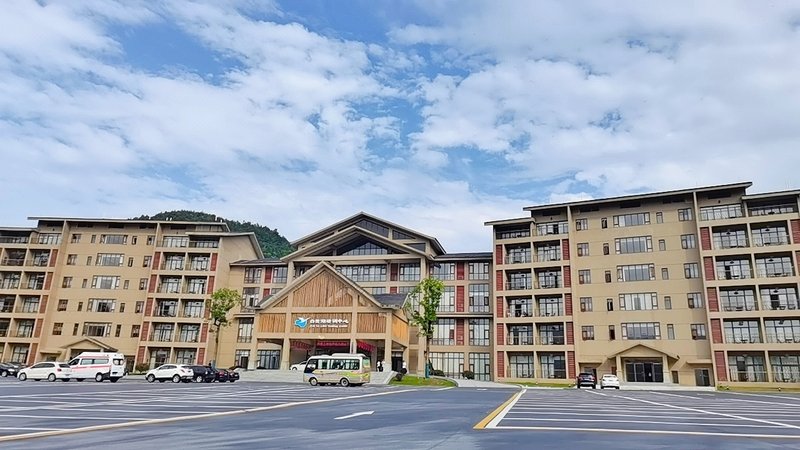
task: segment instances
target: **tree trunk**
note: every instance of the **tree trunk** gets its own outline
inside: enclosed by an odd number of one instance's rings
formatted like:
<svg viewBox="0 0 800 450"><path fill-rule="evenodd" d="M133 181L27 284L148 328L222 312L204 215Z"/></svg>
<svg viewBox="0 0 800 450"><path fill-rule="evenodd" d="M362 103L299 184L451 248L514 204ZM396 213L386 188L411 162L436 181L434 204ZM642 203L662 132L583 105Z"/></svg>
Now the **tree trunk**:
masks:
<svg viewBox="0 0 800 450"><path fill-rule="evenodd" d="M214 363L215 367L219 367L218 364L219 341L219 332L220 330L218 326L215 332L215 344L214 359Z"/></svg>
<svg viewBox="0 0 800 450"><path fill-rule="evenodd" d="M425 349L425 362L424 360L425 367L425 371L424 371L426 379L430 377L430 365L429 361L430 361L429 357L430 343L430 337L426 336Z"/></svg>

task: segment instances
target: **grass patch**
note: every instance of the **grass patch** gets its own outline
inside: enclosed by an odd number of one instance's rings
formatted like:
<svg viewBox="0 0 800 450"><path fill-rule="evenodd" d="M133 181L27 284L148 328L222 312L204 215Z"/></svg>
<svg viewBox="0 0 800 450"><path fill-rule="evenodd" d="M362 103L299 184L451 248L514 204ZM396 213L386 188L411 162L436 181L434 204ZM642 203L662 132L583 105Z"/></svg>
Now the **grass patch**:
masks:
<svg viewBox="0 0 800 450"><path fill-rule="evenodd" d="M543 387L562 388L566 389L567 388L572 388L574 384L569 383L545 382L502 382L505 384L516 385L520 385L530 387Z"/></svg>
<svg viewBox="0 0 800 450"><path fill-rule="evenodd" d="M393 378L390 382L391 385L410 386L425 386L448 387L452 387L456 386L456 383L448 379L440 378L427 378L410 375L405 375L401 382Z"/></svg>
<svg viewBox="0 0 800 450"><path fill-rule="evenodd" d="M728 391L735 392L754 392L785 393L800 393L800 387L769 387L747 386L738 386L722 385L718 385L716 390L722 392Z"/></svg>

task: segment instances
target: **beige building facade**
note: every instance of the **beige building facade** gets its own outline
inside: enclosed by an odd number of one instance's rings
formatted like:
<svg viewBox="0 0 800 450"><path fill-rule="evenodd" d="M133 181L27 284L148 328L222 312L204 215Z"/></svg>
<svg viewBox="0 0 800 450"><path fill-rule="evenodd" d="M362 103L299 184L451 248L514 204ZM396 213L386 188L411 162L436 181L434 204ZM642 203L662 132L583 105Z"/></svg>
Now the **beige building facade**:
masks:
<svg viewBox="0 0 800 450"><path fill-rule="evenodd" d="M403 306L415 304L407 295L427 275L442 280L445 287L428 359L448 376L461 377L471 371L477 379L571 383L579 372L616 373L624 383L669 383L683 385L787 386L800 384L800 311L797 265L800 259L800 190L748 195L749 182L648 194L526 207L524 217L486 222L492 228L493 246L487 253L447 253L436 238L365 213L358 213L293 242L294 252L282 258L264 258L252 233L232 233L224 223L35 217L36 227L0 227L0 360L27 363L45 359L65 359L85 350L116 350L126 355L130 369L139 364L151 367L165 362L234 365L254 370L287 369L313 355L337 352L360 352L389 369L422 372L425 343L407 319ZM234 308L216 346L205 303L213 290L225 286L242 293L242 303Z"/></svg>

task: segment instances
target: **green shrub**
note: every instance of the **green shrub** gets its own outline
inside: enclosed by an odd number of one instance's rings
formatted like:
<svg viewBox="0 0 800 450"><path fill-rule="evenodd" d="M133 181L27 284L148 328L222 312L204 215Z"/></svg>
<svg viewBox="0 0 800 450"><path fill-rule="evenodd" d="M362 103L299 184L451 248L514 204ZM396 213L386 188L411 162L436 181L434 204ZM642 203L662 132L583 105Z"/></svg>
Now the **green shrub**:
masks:
<svg viewBox="0 0 800 450"><path fill-rule="evenodd" d="M431 371L431 375L433 376L437 376L444 377L445 375L445 373L441 370L434 369Z"/></svg>
<svg viewBox="0 0 800 450"><path fill-rule="evenodd" d="M470 380L474 380L475 379L475 375L474 372L468 370L464 370L462 374L463 377Z"/></svg>
<svg viewBox="0 0 800 450"><path fill-rule="evenodd" d="M150 367L149 363L138 363L134 368L136 372L142 373L147 372L150 368Z"/></svg>
<svg viewBox="0 0 800 450"><path fill-rule="evenodd" d="M401 372L397 373L394 378L396 379L395 380L399 382L403 380L404 374Z"/></svg>

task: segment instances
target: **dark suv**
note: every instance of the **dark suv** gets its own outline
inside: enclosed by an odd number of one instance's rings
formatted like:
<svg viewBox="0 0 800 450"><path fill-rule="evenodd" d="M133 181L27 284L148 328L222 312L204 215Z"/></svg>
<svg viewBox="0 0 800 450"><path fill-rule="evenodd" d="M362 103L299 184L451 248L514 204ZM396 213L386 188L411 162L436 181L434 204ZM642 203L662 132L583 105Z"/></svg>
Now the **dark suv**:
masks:
<svg viewBox="0 0 800 450"><path fill-rule="evenodd" d="M580 373L577 378L576 383L578 390L583 386L590 386L594 389L596 389L596 381L595 376L591 373Z"/></svg>
<svg viewBox="0 0 800 450"><path fill-rule="evenodd" d="M0 364L0 376L5 377L11 376L16 377L19 371L23 366L17 363L4 362Z"/></svg>
<svg viewBox="0 0 800 450"><path fill-rule="evenodd" d="M193 365L189 366L193 371L193 376L192 380L198 383L202 382L209 383L214 381L216 377L215 370L207 366Z"/></svg>

